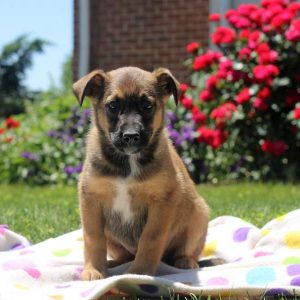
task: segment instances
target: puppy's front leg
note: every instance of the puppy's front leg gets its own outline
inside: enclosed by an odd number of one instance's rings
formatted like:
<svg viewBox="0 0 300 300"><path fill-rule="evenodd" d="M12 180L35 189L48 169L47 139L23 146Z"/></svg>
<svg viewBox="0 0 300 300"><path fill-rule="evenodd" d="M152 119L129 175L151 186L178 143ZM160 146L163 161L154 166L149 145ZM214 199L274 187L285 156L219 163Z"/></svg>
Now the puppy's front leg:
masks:
<svg viewBox="0 0 300 300"><path fill-rule="evenodd" d="M166 246L168 240L172 217L173 217L173 208L165 204L158 205L154 205L148 209L148 217L147 222L140 238L137 251L135 258L133 262L129 268L126 273L139 274L143 274L154 275L157 269L159 263L161 259Z"/></svg>
<svg viewBox="0 0 300 300"><path fill-rule="evenodd" d="M104 220L102 210L102 208L99 203L90 198L83 197L82 195L80 203L84 242L84 268L81 274L81 280L94 280L101 279L107 276L107 262L106 257L107 253L106 246L106 238L104 234Z"/></svg>

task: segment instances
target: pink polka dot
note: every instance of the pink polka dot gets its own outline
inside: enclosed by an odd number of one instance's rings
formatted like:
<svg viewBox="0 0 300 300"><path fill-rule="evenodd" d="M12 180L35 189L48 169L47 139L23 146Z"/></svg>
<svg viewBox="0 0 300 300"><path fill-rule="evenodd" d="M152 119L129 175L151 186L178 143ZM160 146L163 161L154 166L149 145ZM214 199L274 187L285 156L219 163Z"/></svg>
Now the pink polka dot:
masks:
<svg viewBox="0 0 300 300"><path fill-rule="evenodd" d="M229 282L226 278L222 277L213 277L209 279L206 283L208 285L228 285L229 283Z"/></svg>
<svg viewBox="0 0 300 300"><path fill-rule="evenodd" d="M40 278L41 274L39 270L32 268L27 268L23 270L25 271L25 272L33 278L36 279Z"/></svg>
<svg viewBox="0 0 300 300"><path fill-rule="evenodd" d="M274 254L270 252L269 252L259 251L255 253L254 256L254 257L258 257L270 255Z"/></svg>
<svg viewBox="0 0 300 300"><path fill-rule="evenodd" d="M0 227L0 235L4 235L5 233L6 229L2 227Z"/></svg>
<svg viewBox="0 0 300 300"><path fill-rule="evenodd" d="M80 293L81 298L82 297L86 297L90 295L95 288L97 286L95 285L90 288L81 292Z"/></svg>

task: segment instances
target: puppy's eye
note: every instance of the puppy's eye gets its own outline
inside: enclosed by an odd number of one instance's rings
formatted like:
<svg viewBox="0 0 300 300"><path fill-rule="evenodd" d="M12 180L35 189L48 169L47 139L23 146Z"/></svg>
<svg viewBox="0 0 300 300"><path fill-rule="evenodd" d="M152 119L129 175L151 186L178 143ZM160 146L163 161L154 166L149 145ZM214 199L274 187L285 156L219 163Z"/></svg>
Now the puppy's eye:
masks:
<svg viewBox="0 0 300 300"><path fill-rule="evenodd" d="M118 110L119 106L119 102L117 101L111 101L108 105L109 110L114 111Z"/></svg>
<svg viewBox="0 0 300 300"><path fill-rule="evenodd" d="M153 104L148 100L143 100L141 104L141 108L144 110L151 110L153 106Z"/></svg>

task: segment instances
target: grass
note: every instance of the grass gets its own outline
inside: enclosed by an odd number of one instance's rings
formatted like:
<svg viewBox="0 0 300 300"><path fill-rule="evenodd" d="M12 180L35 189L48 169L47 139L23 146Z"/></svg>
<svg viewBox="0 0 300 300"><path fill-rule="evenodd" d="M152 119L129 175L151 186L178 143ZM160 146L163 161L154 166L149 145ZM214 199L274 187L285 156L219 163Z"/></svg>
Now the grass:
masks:
<svg viewBox="0 0 300 300"><path fill-rule="evenodd" d="M64 187L31 187L20 185L0 185L0 224L8 224L12 230L20 233L25 236L34 243L80 228L80 223L76 188L68 186ZM260 227L273 218L300 207L300 185L282 184L257 184L241 183L243 184L219 185L200 185L198 189L200 193L206 200L211 208L211 219L221 215L231 215L240 217Z"/></svg>
<svg viewBox="0 0 300 300"><path fill-rule="evenodd" d="M77 195L75 187L32 187L20 185L0 185L0 224L8 224L10 229L22 234L34 243L39 242L48 238L57 236L62 234L79 228L79 215Z"/></svg>

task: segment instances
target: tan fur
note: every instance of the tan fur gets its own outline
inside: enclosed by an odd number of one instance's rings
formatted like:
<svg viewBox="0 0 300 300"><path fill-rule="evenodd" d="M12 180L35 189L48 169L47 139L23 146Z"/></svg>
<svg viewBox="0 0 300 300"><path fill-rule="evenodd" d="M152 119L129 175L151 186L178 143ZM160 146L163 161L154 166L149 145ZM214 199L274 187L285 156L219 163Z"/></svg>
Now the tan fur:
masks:
<svg viewBox="0 0 300 300"><path fill-rule="evenodd" d="M92 101L96 117L87 139L86 158L78 186L84 239L84 247L85 263L81 278L85 280L99 279L107 276L107 267L126 262L134 259L126 273L149 274L154 275L161 259L167 260L171 257L171 263L180 268L198 268L197 262L204 244L207 230L208 218L208 208L204 200L198 195L193 183L182 161L176 152L165 131L160 134L158 146L154 154L154 161L143 168L140 175L131 177L126 182L127 191L130 197L130 204L133 212L147 210L148 216L137 245L127 241L118 239L106 225L107 222L105 212L112 212L113 201L116 196L116 178L112 176L103 176L92 167L92 159L96 156L102 163L107 163L101 149L101 142L96 125L98 121L100 125L106 132L108 124L103 109L103 105L112 95L125 96L129 94L151 94L158 105L152 126L156 130L163 126L164 118L164 109L163 104L170 93L153 96L153 86L160 83L157 78L164 76L172 76L168 70L160 69L152 73L135 68L122 68L110 72L103 75L102 71L94 71L93 76L85 76L85 82L76 83L75 93L81 97L85 95L84 89L90 79L97 74L107 77L102 100L93 98L93 94L86 94L94 100ZM108 264L106 258L108 253L115 261ZM98 78L96 84L100 83ZM176 80L172 77L176 84Z"/></svg>

